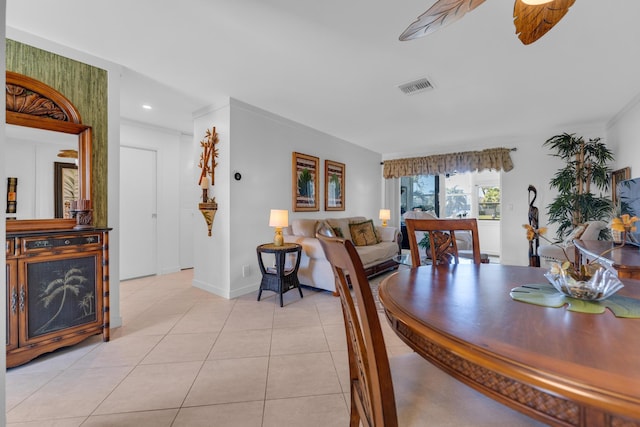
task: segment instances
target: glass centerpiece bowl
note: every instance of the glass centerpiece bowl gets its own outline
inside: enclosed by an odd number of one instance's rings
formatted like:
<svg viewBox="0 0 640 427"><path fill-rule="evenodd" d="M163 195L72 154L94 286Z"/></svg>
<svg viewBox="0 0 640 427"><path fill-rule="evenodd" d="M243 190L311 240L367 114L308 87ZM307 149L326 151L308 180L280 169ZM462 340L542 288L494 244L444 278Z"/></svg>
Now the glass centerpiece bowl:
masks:
<svg viewBox="0 0 640 427"><path fill-rule="evenodd" d="M550 271L544 274L556 290L569 297L583 300L596 301L604 300L612 295L624 286L618 278L616 273L598 264L591 264L589 268L578 273L571 272L571 269L561 268L564 266L553 265Z"/></svg>

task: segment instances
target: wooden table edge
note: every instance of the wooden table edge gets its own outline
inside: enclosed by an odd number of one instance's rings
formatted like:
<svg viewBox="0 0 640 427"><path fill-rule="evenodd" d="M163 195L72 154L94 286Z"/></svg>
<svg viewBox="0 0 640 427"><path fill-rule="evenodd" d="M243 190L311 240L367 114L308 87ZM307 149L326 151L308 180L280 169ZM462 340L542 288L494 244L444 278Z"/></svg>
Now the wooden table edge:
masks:
<svg viewBox="0 0 640 427"><path fill-rule="evenodd" d="M395 333L411 348L440 369L491 398L543 422L561 426L582 425L579 420L589 418L593 420L603 418L602 423L598 422L590 425L613 425L612 420L619 419L625 426L630 425L628 418L640 420L640 402L616 394L604 393L599 390L548 373L499 355L491 351L460 339L445 332L428 326L412 316L393 301L386 288L387 278L379 286L378 293L388 321ZM549 409L541 408L531 404L531 396L543 401ZM567 420L559 419L552 414L559 410L567 415ZM518 397L518 393L528 398ZM611 422L605 422L604 418L608 418ZM488 381L493 387L486 385Z"/></svg>

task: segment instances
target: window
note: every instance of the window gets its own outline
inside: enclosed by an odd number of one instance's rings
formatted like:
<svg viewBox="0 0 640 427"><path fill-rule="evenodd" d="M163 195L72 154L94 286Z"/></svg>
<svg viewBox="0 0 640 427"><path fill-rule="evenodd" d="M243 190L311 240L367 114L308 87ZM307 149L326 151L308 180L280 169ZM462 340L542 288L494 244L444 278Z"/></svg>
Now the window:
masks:
<svg viewBox="0 0 640 427"><path fill-rule="evenodd" d="M413 210L430 211L439 212L438 192L439 184L438 177L427 175L418 175L414 176L401 178L401 214Z"/></svg>
<svg viewBox="0 0 640 427"><path fill-rule="evenodd" d="M443 218L466 218L473 217L472 210L472 196L471 192L472 186L472 178L473 174L467 173L462 174L452 174L446 177L445 208Z"/></svg>
<svg viewBox="0 0 640 427"><path fill-rule="evenodd" d="M485 220L500 220L500 188L495 186L478 186L478 219Z"/></svg>

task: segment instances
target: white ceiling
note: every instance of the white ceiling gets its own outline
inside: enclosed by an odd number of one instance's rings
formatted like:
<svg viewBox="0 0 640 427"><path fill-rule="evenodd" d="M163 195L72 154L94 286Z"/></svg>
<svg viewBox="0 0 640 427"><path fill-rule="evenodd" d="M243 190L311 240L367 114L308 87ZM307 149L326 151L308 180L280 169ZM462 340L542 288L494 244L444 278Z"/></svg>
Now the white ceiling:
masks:
<svg viewBox="0 0 640 427"><path fill-rule="evenodd" d="M506 140L531 133L565 131L586 123L603 125L640 93L640 0L578 0L559 24L533 45L523 46L514 33L511 0L486 2L461 20L419 40L399 42L398 35L432 4L435 0L171 0L7 0L7 25L125 66L121 99L122 116L191 132L191 112L232 97L391 157L399 153L439 151L488 139ZM436 89L407 97L396 86L426 76ZM153 103L154 111L142 111L141 103Z"/></svg>

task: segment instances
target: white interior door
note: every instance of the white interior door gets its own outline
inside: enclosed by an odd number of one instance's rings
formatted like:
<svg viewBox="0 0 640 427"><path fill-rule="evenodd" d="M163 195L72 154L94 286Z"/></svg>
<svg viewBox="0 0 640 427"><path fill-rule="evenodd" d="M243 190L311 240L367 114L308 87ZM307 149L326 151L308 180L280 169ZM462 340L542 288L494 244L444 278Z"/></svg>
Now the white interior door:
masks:
<svg viewBox="0 0 640 427"><path fill-rule="evenodd" d="M157 151L130 147L121 147L120 152L120 280L157 274L157 189L156 185L157 175Z"/></svg>

